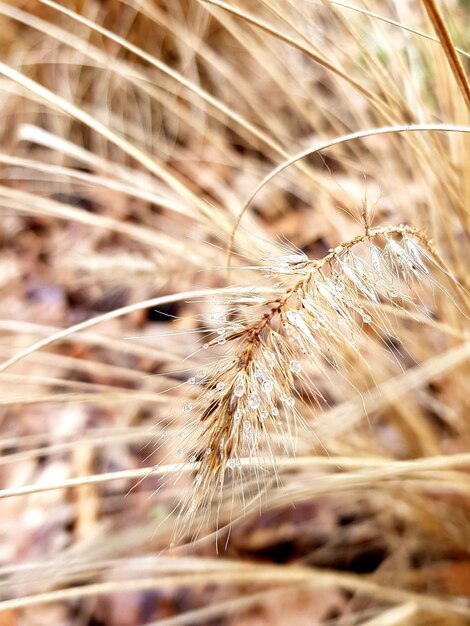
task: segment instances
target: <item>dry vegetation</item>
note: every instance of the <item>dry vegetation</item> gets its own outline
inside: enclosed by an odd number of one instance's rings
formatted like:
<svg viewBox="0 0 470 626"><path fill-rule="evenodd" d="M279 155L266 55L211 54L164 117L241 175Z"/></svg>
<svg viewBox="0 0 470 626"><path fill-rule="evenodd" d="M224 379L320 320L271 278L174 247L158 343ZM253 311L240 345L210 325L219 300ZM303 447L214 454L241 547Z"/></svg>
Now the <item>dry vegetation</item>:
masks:
<svg viewBox="0 0 470 626"><path fill-rule="evenodd" d="M0 237L0 377L0 626L190 626L470 624L469 240L470 236L470 6L467 0L345 1L325 0L161 0L12 0L0 4Z"/></svg>

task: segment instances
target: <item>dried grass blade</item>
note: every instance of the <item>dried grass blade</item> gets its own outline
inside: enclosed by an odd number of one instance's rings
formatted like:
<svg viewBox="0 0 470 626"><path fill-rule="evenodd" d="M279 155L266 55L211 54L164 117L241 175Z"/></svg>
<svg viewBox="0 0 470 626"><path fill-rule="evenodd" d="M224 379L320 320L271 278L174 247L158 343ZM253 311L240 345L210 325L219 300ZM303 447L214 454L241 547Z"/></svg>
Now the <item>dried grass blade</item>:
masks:
<svg viewBox="0 0 470 626"><path fill-rule="evenodd" d="M466 102L467 106L470 112L470 85L464 69L443 18L435 0L423 0L423 4L436 33L441 43L451 70Z"/></svg>

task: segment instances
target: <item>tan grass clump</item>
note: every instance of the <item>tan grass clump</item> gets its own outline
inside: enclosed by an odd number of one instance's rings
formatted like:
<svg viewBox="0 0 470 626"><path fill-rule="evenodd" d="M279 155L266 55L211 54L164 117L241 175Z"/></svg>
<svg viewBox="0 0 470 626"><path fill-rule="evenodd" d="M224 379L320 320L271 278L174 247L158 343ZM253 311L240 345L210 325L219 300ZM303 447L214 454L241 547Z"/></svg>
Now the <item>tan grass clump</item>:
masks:
<svg viewBox="0 0 470 626"><path fill-rule="evenodd" d="M260 0L17 0L0 3L0 623L28 626L100 623L109 626L183 625L219 620L231 626L253 622L278 626L297 624L464 624L470 619L469 480L469 249L470 235L468 2Z"/></svg>

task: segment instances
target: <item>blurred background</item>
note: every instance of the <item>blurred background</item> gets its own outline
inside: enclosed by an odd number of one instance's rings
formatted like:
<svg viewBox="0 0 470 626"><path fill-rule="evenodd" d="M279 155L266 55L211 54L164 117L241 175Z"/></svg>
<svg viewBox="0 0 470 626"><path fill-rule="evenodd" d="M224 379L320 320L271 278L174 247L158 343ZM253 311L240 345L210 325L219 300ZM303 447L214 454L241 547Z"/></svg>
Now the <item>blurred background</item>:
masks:
<svg viewBox="0 0 470 626"><path fill-rule="evenodd" d="M436 29L435 3L415 1L249 0L85 0L56 3L49 0L0 2L0 360L8 365L0 375L0 625L5 626L190 626L470 624L469 394L468 275L470 223L470 101ZM448 131L394 132L349 140L297 162L261 189L243 216L235 241L234 266L252 265L289 242L315 259L364 230L360 219L365 206L375 225L407 223L423 229L463 288L457 296L447 282L444 288L424 286L421 297L430 313L425 320L389 313L394 332L368 338L363 361L353 361L345 350L343 367L319 384L325 403L303 407L310 434L299 436L296 461L281 470L281 483L271 483L261 505L234 512L230 531L212 518L198 540L171 547L177 502L190 486L189 472L170 480L146 469L176 459L174 442L182 423L166 424L167 414L188 395L181 383L218 353L200 350L215 305L211 297L184 296L185 292L226 286L226 246L245 202L267 174L295 153L363 130L421 124L447 124ZM467 0L447 0L437 6L465 75L469 73L470 6ZM265 284L260 276L234 268L230 282L241 286ZM67 334L59 331L93 320ZM30 354L21 352L43 340Z"/></svg>

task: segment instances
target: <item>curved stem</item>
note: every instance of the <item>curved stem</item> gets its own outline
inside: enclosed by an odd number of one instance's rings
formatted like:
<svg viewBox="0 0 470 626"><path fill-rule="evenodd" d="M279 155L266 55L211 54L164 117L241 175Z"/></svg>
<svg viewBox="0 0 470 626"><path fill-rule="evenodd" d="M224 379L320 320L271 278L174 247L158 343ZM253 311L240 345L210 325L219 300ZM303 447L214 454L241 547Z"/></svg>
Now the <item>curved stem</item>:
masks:
<svg viewBox="0 0 470 626"><path fill-rule="evenodd" d="M395 133L414 132L422 132L426 131L437 132L441 131L448 132L453 132L470 133L470 126L443 124L418 124L412 125L408 124L399 126L391 126L365 130L343 135L332 140L327 141L298 153L285 161L269 173L259 184L242 207L231 233L229 244L227 248L227 266L230 273L231 260L234 244L235 237L240 225L242 219L244 215L261 189L280 173L297 162L307 157L325 150L334 146L346 143L352 140L365 138L371 136Z"/></svg>

